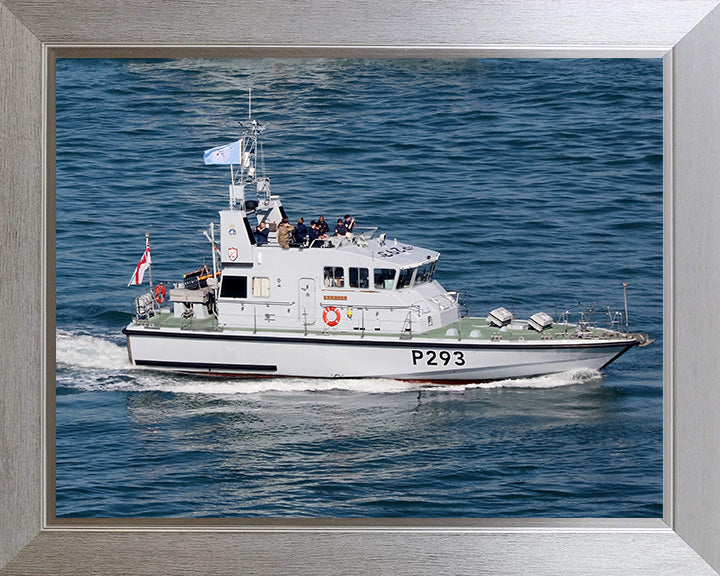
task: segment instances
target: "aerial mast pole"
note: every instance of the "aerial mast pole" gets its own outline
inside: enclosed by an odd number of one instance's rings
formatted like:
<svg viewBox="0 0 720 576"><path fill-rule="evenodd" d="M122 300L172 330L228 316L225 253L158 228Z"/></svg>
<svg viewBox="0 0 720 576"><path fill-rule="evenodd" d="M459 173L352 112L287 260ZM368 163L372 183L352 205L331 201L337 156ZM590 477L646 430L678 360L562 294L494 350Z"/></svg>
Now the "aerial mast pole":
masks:
<svg viewBox="0 0 720 576"><path fill-rule="evenodd" d="M240 159L240 180L241 202L244 202L245 164L244 160L245 148L245 140L244 136L241 140ZM237 199L235 193L235 177L232 164L230 165L231 179L231 189L230 208L235 209ZM250 86L248 94L248 119L251 120L252 90Z"/></svg>

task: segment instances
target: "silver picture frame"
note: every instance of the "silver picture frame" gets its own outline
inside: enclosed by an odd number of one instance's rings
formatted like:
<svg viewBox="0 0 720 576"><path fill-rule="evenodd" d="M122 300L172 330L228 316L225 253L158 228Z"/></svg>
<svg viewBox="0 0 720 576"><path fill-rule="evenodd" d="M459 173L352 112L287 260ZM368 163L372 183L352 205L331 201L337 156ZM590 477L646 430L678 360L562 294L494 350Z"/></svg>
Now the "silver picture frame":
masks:
<svg viewBox="0 0 720 576"><path fill-rule="evenodd" d="M713 335L718 318L720 215L720 13L717 0L617 0L600 4L589 1L459 0L455 2L399 0L393 3L310 0L304 3L200 0L193 2L78 0L51 2L0 0L0 252L3 320L0 324L0 574L603 574L716 574L720 566L720 386L720 340ZM241 521L119 520L107 519L60 521L54 518L53 451L46 441L55 421L49 398L54 392L54 154L54 60L59 57L129 56L167 57L247 56L539 57L648 57L664 59L664 515L662 519L373 520L341 519Z"/></svg>

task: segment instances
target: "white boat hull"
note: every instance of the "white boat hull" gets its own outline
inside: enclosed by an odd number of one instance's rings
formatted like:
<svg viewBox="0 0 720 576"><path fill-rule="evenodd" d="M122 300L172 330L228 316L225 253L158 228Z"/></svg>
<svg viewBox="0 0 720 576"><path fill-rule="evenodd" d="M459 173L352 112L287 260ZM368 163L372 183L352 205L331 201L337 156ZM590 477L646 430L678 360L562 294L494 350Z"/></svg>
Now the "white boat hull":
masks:
<svg viewBox="0 0 720 576"><path fill-rule="evenodd" d="M230 331L190 331L129 326L124 331L127 336L130 360L135 365L161 369L222 375L340 378L376 377L439 382L473 382L528 377L580 369L601 369L639 342L632 339L585 340L579 339L540 341L493 342L414 337L410 339L371 337L362 338L327 334L268 333L260 334Z"/></svg>

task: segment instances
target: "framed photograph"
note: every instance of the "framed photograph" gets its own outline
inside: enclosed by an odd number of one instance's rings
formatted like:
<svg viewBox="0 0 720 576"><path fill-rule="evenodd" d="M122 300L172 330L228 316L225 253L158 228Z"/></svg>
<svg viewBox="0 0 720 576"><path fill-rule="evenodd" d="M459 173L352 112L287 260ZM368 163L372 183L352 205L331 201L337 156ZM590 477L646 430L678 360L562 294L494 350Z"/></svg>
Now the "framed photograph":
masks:
<svg viewBox="0 0 720 576"><path fill-rule="evenodd" d="M59 59L55 65L56 218L56 361L55 494L56 520L96 517L328 518L662 517L662 61L658 59L267 59ZM295 227L284 241L280 234L283 214ZM232 153L237 141L236 166L212 154ZM254 237L244 237L239 218L246 217ZM79 286L78 269L93 282Z"/></svg>
<svg viewBox="0 0 720 576"><path fill-rule="evenodd" d="M716 267L711 266L716 235L713 225L715 165L701 160L710 153L718 136L702 127L717 125L720 117L711 89L720 82L710 55L717 40L718 16L713 3L681 3L659 16L655 8L639 3L631 19L623 6L607 9L602 14L582 4L569 9L548 8L541 13L548 23L563 21L563 17L576 10L586 15L580 27L596 41L582 40L582 48L566 48L581 41L575 28L559 41L536 31L529 35L524 24L538 17L536 8L516 14L518 38L507 41L490 22L484 30L454 29L452 42L448 30L439 24L418 27L400 37L384 25L363 36L366 47L357 47L357 33L331 15L324 16L324 26L346 31L331 45L316 45L320 29L297 27L290 12L273 22L247 22L248 29L257 31L248 37L247 46L229 46L229 28L221 26L209 35L205 24L178 42L172 32L160 32L150 23L139 25L122 42L112 41L112 35L96 37L91 47L73 23L72 10L61 15L53 25L36 14L32 3L18 2L0 6L2 32L12 48L2 58L3 76L13 78L1 95L14 111L9 122L3 122L3 139L18 143L10 153L30 164L47 167L40 171L23 168L19 161L7 160L3 166L4 197L8 218L3 249L6 263L18 260L10 257L29 239L34 252L23 271L23 284L34 287L32 293L8 291L8 318L30 329L24 333L5 328L8 387L3 396L7 444L3 444L3 459L10 464L3 469L3 484L11 487L2 497L4 526L10 526L1 551L0 562L9 571L27 570L37 573L82 573L100 570L130 573L199 571L277 573L387 572L390 566L393 573L448 572L522 573L529 562L542 574L600 570L604 573L673 573L679 564L692 573L710 574L720 565L712 542L718 523L718 503L703 497L718 480L720 467L712 449L718 417L708 409L718 392L707 386L712 380L716 343L697 324L698 301L705 301L717 283ZM392 73L407 74L410 67L425 63L430 67L450 58L447 67L481 63L487 65L481 72L491 77L493 73L487 66L495 62L501 71L524 62L501 62L487 58L522 56L526 58L572 56L654 58L656 81L663 74L663 120L664 140L661 161L657 154L657 136L635 127L642 135L635 143L650 150L648 163L663 167L662 217L659 211L659 195L647 207L647 235L640 229L634 236L647 243L658 242L662 222L663 251L651 254L649 268L663 264L663 277L652 279L656 294L662 282L663 313L649 292L639 307L648 306L655 325L662 324L661 350L653 353L663 361L663 451L664 471L662 512L658 504L659 483L646 501L616 495L612 500L621 502L604 515L600 506L570 510L567 498L557 497L551 506L540 506L539 518L507 519L534 515L505 508L494 521L488 507L476 514L468 513L468 504L456 495L445 518L441 506L435 510L418 505L424 498L394 510L389 507L363 508L361 495L353 501L359 505L323 512L321 507L312 507L312 494L301 494L298 500L300 511L294 517L292 507L282 514L283 500L259 504L249 512L242 509L212 508L212 501L196 515L203 518L186 521L189 505L180 503L175 509L153 508L152 479L137 485L142 489L125 500L111 497L92 501L82 494L82 484L64 483L57 494L48 481L56 476L55 450L44 443L48 427L57 431L58 453L66 464L81 458L108 458L108 451L119 455L122 432L103 449L100 442L94 451L90 444L73 454L64 451L71 443L66 432L84 424L93 429L93 405L83 417L78 412L67 420L68 411L55 413L48 397L55 392L55 360L63 363L57 377L68 377L62 386L71 393L77 382L78 371L61 372L74 363L62 361L70 355L81 355L92 346L105 346L96 333L82 333L83 327L71 326L73 291L79 289L68 284L68 271L83 264L80 245L70 259L63 256L65 248L82 240L82 232L69 227L102 225L124 237L139 235L140 253L145 246L146 223L133 229L122 219L113 218L113 209L125 216L140 199L132 197L133 176L126 172L127 162L117 165L117 171L125 176L114 182L115 199L109 209L107 202L113 196L106 191L80 193L62 156L61 139L77 137L75 155L90 146L95 135L83 132L94 124L83 125L82 106L65 100L60 110L60 98L73 95L80 101L90 93L77 80L81 78L119 95L116 111L109 105L105 111L109 125L116 121L127 134L149 129L132 116L133 102L123 99L122 91L133 92L132 81L119 81L113 86L103 63L120 66L115 70L146 79L152 76L159 85L148 86L146 95L150 101L162 93L163 74L157 75L160 68L177 75L192 74L202 77L193 66L204 66L213 60L191 60L187 59L222 56L225 69L234 62L225 58L263 57L253 61L253 66L265 66L271 57L296 68L306 63L298 58L310 56L323 59L315 62L315 72L339 57L363 58L363 65L371 65L376 57L401 59L382 61L387 70L387 62L401 62ZM137 403L127 407L144 435L154 428L150 420L161 410L187 410L163 403L161 386L155 390L160 397L141 397ZM172 191L163 200L178 210L180 223L195 222L195 209L183 214L182 201L196 198L177 187L171 173L158 169L155 182L136 181L137 186L160 184ZM304 150L301 141L295 143L296 149L305 151L306 170L294 174L287 154L279 158L278 180L285 174L291 189L312 167L313 151ZM393 190L391 171L383 168L384 154L367 155L368 171L376 170L367 180L375 187L384 182L388 190ZM69 78L61 60L92 58L81 63L89 68L74 76L75 88L62 95L55 89ZM497 7L467 6L452 13L460 21L479 19L492 13ZM167 271L180 272L184 254L171 253L178 240L165 243L158 237L158 243L169 255ZM216 175L214 184L206 185L208 193L198 211L204 216L218 210L210 191L224 187ZM342 164L343 147L335 144L343 129L336 129L326 136L335 140L323 148ZM290 198L297 207L291 215L316 213L307 198L291 193ZM288 113L278 115L279 137L298 133ZM100 30L115 30L117 23L110 11L96 14ZM256 110L277 108L278 101L256 92ZM452 171L445 166L433 186L441 187L449 181L457 191L457 181L452 181ZM133 145L143 141L139 138L122 155L126 158L145 159L145 152ZM188 149L194 149L202 143L184 141L172 147L186 160ZM373 217L369 206L358 203L347 209L367 219ZM115 258L97 257L109 275L130 275L110 267ZM514 296L523 312L532 313L529 295ZM179 166L180 173L198 183L205 175ZM418 158L437 156L431 142L418 150ZM365 138L366 147L345 153L362 155L377 142L375 138ZM315 171L311 177L319 187L338 184L324 181L322 172ZM202 239L186 248L195 254L210 243ZM152 150L157 148L159 135L171 135L173 131L160 130L152 135ZM157 469L153 473L160 484L174 480ZM118 319L107 322L99 305L95 322L111 325ZM107 373L90 383L90 387L107 385ZM622 255L631 269L636 267L631 250ZM19 278L17 267L7 266L8 280ZM638 27L637 22L651 17L657 26ZM118 259L132 261L130 247L124 248ZM371 135L383 135L384 122L377 122ZM602 59L589 61L601 78ZM372 120L367 115L364 126L346 126L346 131L357 132ZM442 78L447 70L428 72L426 78ZM328 214L344 212L341 204L328 206ZM212 38L211 47L200 47L198 37ZM212 136L207 122L202 122L203 140ZM420 391L419 404L438 392ZM441 126L433 116L427 122L438 134ZM527 217L525 223L543 229L543 222ZM66 479L78 471L66 468L57 477ZM462 285L461 264L455 263L455 277ZM492 306L483 299L470 304L483 309ZM54 296L54 286L63 287L62 302ZM242 417L252 417L252 406L243 406ZM97 234L87 234L86 246L96 243ZM227 520L249 516L261 519L248 522ZM659 114L659 93L654 90L655 114ZM387 146L390 150L402 148L404 142L396 141ZM182 72L172 64L180 57L184 59ZM103 171L113 168L105 159L98 163ZM98 353L114 356L115 348L107 347ZM226 143L222 140L201 145L203 149ZM106 144L98 141L96 147L103 158ZM123 17L137 23L147 19L134 20L132 9ZM414 229L411 223L400 227L412 236ZM431 60L406 60L409 53ZM533 184L533 176L518 176L519 180ZM87 223L77 218L77 211L88 214ZM155 270L160 257L161 249L153 253ZM618 93L611 86L606 95L612 100ZM441 8L434 5L425 7L426 15ZM233 139L233 135L217 131L218 138ZM311 127L320 135L326 127L320 124ZM423 218L424 213L413 208L412 217ZM377 23L377 18L368 12L362 17ZM173 431L157 426L154 430L161 434ZM182 10L174 16L181 22L186 15ZM73 117L69 125L63 114L70 111ZM186 76L179 81L182 85L193 84ZM461 257L450 252L449 264ZM227 121L215 106L214 116ZM630 61L629 66L643 65L643 60ZM656 467L661 453L650 457ZM446 77L463 78L460 70ZM387 208L381 217L391 224ZM206 171L222 172L218 167L202 168ZM219 15L207 17L216 23L221 22ZM349 5L338 11L348 17ZM349 72L349 77L358 78L358 69ZM165 161L172 165L176 159L170 154ZM609 221L621 229L629 224ZM462 166L464 160L454 155L454 161ZM151 41L158 46L136 47ZM111 142L112 129L103 130ZM317 413L329 418L333 410ZM347 490L342 484L327 489ZM141 562L151 556L152 566ZM57 262L52 261L57 241ZM108 483L100 476L97 486ZM553 60L546 60L541 66L550 66ZM209 88L204 81L196 89ZM86 269L94 269L89 257ZM54 515L58 502L62 513ZM208 407L191 406L202 412ZM144 60L126 60L140 55ZM197 109L197 100L187 106ZM608 23L596 29L598 21ZM270 284L257 290L271 290ZM627 436L637 438L639 430ZM166 495L159 491L161 504ZM557 72L547 70L546 78ZM172 123L172 114L163 119ZM63 469L59 458L56 470ZM632 320L632 280L630 316ZM113 470L109 460L105 470ZM242 494L242 500L247 501L249 494ZM280 40L289 34L290 42ZM565 72L577 76L578 70ZM329 202L327 195L317 198ZM183 384L195 386L191 379ZM180 108L177 117L185 118ZM399 500L394 493L389 501ZM560 139L569 135L555 133ZM398 12L389 19L402 17ZM270 6L262 9L269 15ZM94 162L91 153L86 161ZM499 208L490 206L488 213ZM83 555L72 552L83 549ZM216 13L208 6L208 14ZM658 429L651 433L659 437Z"/></svg>

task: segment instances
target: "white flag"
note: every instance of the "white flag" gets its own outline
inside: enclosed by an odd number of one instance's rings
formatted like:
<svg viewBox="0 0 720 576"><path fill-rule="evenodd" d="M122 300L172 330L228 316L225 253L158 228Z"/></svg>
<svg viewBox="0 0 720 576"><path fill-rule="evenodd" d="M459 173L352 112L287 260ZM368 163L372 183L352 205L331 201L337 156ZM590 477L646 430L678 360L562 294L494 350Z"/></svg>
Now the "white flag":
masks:
<svg viewBox="0 0 720 576"><path fill-rule="evenodd" d="M128 286L142 284L143 279L145 271L150 267L151 263L150 248L147 246L132 276Z"/></svg>
<svg viewBox="0 0 720 576"><path fill-rule="evenodd" d="M244 146L244 141L242 139L227 145L220 146L204 151L204 163L207 165L213 164L226 165L233 164L237 165L241 163L241 157L242 149Z"/></svg>

